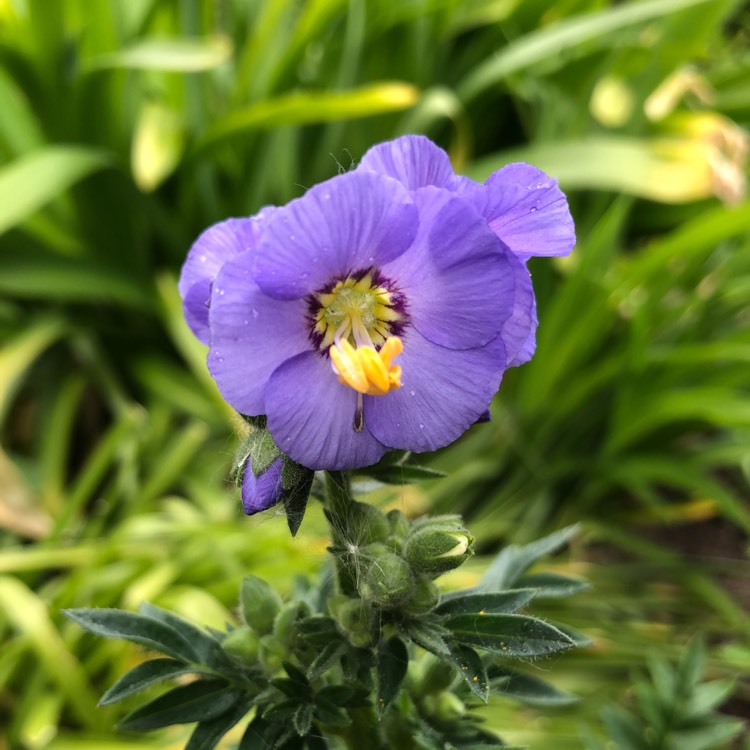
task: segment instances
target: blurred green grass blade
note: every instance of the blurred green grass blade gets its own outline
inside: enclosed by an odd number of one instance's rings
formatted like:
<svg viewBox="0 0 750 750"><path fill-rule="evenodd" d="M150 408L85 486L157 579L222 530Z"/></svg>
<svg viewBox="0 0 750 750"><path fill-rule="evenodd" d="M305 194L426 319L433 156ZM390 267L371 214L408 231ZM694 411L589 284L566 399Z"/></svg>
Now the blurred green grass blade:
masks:
<svg viewBox="0 0 750 750"><path fill-rule="evenodd" d="M482 181L495 170L511 162L520 161L531 163L557 178L564 189L581 189L611 191L667 203L682 203L711 197L713 190L713 175L704 150L699 144L686 140L646 139L618 136L595 136L584 139L532 145L525 148L483 159L475 163L469 174Z"/></svg>
<svg viewBox="0 0 750 750"><path fill-rule="evenodd" d="M0 351L0 425L2 423L22 378L25 373L39 356L46 349L64 333L65 327L60 321L40 320L30 324L19 334L6 342Z"/></svg>
<svg viewBox="0 0 750 750"><path fill-rule="evenodd" d="M509 75L525 69L539 62L556 59L564 61L563 53L587 42L596 41L600 47L611 44L611 38L606 35L615 32L620 32L627 27L657 18L709 0L649 0L641 2L625 4L619 7L564 20L549 28L542 28L513 41L496 55L478 66L468 75L458 89L459 96L465 100L474 99L486 89L501 82Z"/></svg>
<svg viewBox="0 0 750 750"><path fill-rule="evenodd" d="M84 726L96 727L102 723L104 717L96 709L97 699L80 664L70 652L50 618L46 605L38 596L17 579L10 577L0 577L0 617L15 630L27 636L36 655L49 677L57 683L61 694Z"/></svg>
<svg viewBox="0 0 750 750"><path fill-rule="evenodd" d="M210 126L194 147L193 154L231 138L253 130L303 124L361 118L406 109L418 102L419 92L413 85L400 82L388 82L368 85L347 91L334 92L316 91L295 92L260 102L234 112Z"/></svg>
<svg viewBox="0 0 750 750"><path fill-rule="evenodd" d="M39 122L30 107L25 95L13 79L4 69L0 68L0 111L2 115L0 119L0 141L10 154L17 155L34 150L44 142L44 137Z"/></svg>
<svg viewBox="0 0 750 750"><path fill-rule="evenodd" d="M112 157L107 152L97 149L78 146L47 146L22 157L0 168L0 195L4 196L0 204L0 234L19 223L86 176L112 164Z"/></svg>
<svg viewBox="0 0 750 750"><path fill-rule="evenodd" d="M188 73L210 70L220 66L229 60L232 54L232 43L227 37L218 35L201 39L176 38L172 39L147 39L137 42L132 46L115 52L97 56L91 59L87 65L90 70L113 68L138 69Z"/></svg>
<svg viewBox="0 0 750 750"><path fill-rule="evenodd" d="M23 254L6 252L0 254L0 291L16 297L38 299L50 301L107 302L116 303L133 310L152 312L154 308L153 293L149 290L148 283L126 275L118 269L88 261L29 252Z"/></svg>

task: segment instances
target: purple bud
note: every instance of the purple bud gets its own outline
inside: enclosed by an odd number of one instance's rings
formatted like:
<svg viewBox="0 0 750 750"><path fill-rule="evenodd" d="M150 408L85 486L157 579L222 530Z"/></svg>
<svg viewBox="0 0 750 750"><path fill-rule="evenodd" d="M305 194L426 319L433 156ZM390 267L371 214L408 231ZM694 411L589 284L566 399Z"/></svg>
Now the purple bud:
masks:
<svg viewBox="0 0 750 750"><path fill-rule="evenodd" d="M248 460L242 483L242 503L244 512L249 516L265 510L277 504L282 498L284 494L282 483L283 458L279 455L261 475L256 477L252 469L250 460Z"/></svg>

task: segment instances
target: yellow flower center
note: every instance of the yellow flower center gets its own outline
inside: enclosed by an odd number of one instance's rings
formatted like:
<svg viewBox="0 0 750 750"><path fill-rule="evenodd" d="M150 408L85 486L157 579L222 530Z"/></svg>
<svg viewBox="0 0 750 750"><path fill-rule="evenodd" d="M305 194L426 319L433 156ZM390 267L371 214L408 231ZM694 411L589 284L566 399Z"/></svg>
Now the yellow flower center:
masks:
<svg viewBox="0 0 750 750"><path fill-rule="evenodd" d="M328 350L332 366L340 382L358 393L358 414L355 418L355 430L361 421L361 395L379 396L401 387L401 368L391 362L402 350L403 346L400 338L393 333L399 331L405 317L403 298L376 280L375 271L366 271L338 282L329 290L312 295L311 306L314 339L321 350Z"/></svg>

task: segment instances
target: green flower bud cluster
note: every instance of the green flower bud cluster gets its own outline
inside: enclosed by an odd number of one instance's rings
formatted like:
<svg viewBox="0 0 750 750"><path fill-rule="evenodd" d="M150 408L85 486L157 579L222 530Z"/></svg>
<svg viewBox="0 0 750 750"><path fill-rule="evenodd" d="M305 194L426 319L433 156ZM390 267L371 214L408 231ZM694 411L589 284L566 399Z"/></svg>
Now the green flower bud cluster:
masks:
<svg viewBox="0 0 750 750"><path fill-rule="evenodd" d="M299 602L291 602L284 604L279 596L266 581L254 576L249 576L242 580L240 596L240 613L242 622L241 626L229 632L222 642L222 648L233 661L247 667L261 665L267 673L274 674L280 670L284 661L289 659L294 645L295 623L301 614Z"/></svg>
<svg viewBox="0 0 750 750"><path fill-rule="evenodd" d="M364 540L364 545L346 545L342 548L360 599L357 603L360 611L373 607L379 610L397 611L412 617L427 613L436 607L440 599L439 589L432 580L445 572L459 566L473 553L474 539L463 526L458 516L449 515L409 522L399 510L392 510L386 516L371 506L357 503L349 520L348 530L352 538Z"/></svg>

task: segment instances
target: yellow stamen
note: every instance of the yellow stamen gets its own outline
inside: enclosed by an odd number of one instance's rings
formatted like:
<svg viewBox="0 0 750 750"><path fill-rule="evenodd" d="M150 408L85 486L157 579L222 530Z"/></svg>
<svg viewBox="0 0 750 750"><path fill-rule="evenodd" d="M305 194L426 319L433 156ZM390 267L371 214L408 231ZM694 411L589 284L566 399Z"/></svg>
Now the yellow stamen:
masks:
<svg viewBox="0 0 750 750"><path fill-rule="evenodd" d="M371 346L353 347L346 338L331 346L329 352L333 366L341 383L364 395L384 395L401 387L401 367L391 364L393 359L403 350L402 341L397 337L389 337L378 352Z"/></svg>

